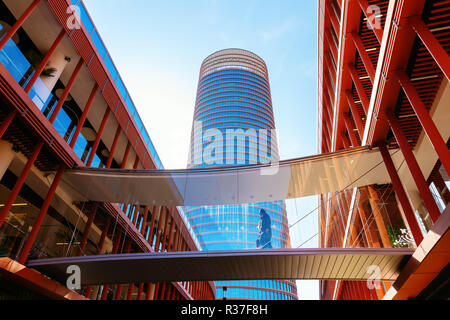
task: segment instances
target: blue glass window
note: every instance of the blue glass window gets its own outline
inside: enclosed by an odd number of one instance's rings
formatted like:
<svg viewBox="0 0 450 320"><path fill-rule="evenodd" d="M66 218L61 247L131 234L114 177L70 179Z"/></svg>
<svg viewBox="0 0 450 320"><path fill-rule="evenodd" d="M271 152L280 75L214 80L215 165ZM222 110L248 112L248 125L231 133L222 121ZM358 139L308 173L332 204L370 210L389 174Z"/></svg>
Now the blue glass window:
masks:
<svg viewBox="0 0 450 320"><path fill-rule="evenodd" d="M97 31L94 31L94 32L91 37L101 57L103 58L105 57L107 53L106 49L103 44L99 36Z"/></svg>
<svg viewBox="0 0 450 320"><path fill-rule="evenodd" d="M138 114L135 114L134 119L136 122L137 128L138 126L139 131L142 131L143 127L143 124Z"/></svg>
<svg viewBox="0 0 450 320"><path fill-rule="evenodd" d="M80 159L84 156L83 155L88 143L86 139L80 134L73 149Z"/></svg>
<svg viewBox="0 0 450 320"><path fill-rule="evenodd" d="M115 67L114 66L112 61L109 55L107 55L104 61L107 68L113 80L114 81L115 81L118 75L118 73Z"/></svg>
<svg viewBox="0 0 450 320"><path fill-rule="evenodd" d="M87 12L82 3L78 4L78 6L80 12L80 17L82 22L86 29L89 35L90 34L91 34L94 29L94 26L87 13ZM98 48L97 44L96 45ZM103 58L103 55L102 56Z"/></svg>
<svg viewBox="0 0 450 320"><path fill-rule="evenodd" d="M19 82L30 67L31 65L22 53L13 40L9 40L5 46L0 52L0 61L5 67L16 81Z"/></svg>
<svg viewBox="0 0 450 320"><path fill-rule="evenodd" d="M132 116L134 117L136 113L136 110L134 105L133 102L132 102L130 97L128 96L126 99L126 104Z"/></svg>
<svg viewBox="0 0 450 320"><path fill-rule="evenodd" d="M120 77L118 77L116 81L116 84L119 91L123 99L126 100L127 98L127 92L125 87Z"/></svg>
<svg viewBox="0 0 450 320"><path fill-rule="evenodd" d="M143 133L143 137L146 144L146 145L150 145L151 141L148 134L146 130L144 128Z"/></svg>
<svg viewBox="0 0 450 320"><path fill-rule="evenodd" d="M61 109L54 123L54 126L58 133L63 137L65 137L65 135L72 121L65 111L62 109Z"/></svg>

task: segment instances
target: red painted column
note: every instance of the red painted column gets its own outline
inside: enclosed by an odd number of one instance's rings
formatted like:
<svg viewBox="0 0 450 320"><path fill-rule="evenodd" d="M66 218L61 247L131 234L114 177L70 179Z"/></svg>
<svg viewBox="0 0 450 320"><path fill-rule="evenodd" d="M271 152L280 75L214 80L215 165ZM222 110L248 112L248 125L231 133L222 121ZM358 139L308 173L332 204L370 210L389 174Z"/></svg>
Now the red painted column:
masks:
<svg viewBox="0 0 450 320"><path fill-rule="evenodd" d="M397 77L411 105L423 127L429 139L437 153L443 165L448 173L450 174L450 151L435 124L429 113L405 71L397 72Z"/></svg>
<svg viewBox="0 0 450 320"><path fill-rule="evenodd" d="M122 234L118 230L117 238L114 244L113 250L112 254L117 254L118 250L121 240ZM102 300L106 300L108 291L109 285L104 285L102 294L101 299Z"/></svg>
<svg viewBox="0 0 450 320"><path fill-rule="evenodd" d="M44 144L42 139L35 147L28 160L18 179L11 192L4 206L0 212L0 227L1 227L5 219L16 199L21 189L39 154Z"/></svg>
<svg viewBox="0 0 450 320"><path fill-rule="evenodd" d="M134 205L134 213L133 222L132 220L133 225L136 225L139 214L139 212L140 206L136 205Z"/></svg>
<svg viewBox="0 0 450 320"><path fill-rule="evenodd" d="M371 26L373 31L376 36L377 39L380 44L382 43L383 33L384 33L382 29L376 28L376 25L372 24L372 19L373 19L368 13L369 4L367 0L358 0L359 4L363 12Z"/></svg>
<svg viewBox="0 0 450 320"><path fill-rule="evenodd" d="M166 212L164 226L161 243L161 252L164 252L167 239L168 228L168 224L171 217L170 218L169 210L166 210Z"/></svg>
<svg viewBox="0 0 450 320"><path fill-rule="evenodd" d="M357 49L363 63L365 67L367 73L372 83L373 84L375 77L375 69L373 65L361 39L359 35L358 35L355 31L350 34L355 46Z"/></svg>
<svg viewBox="0 0 450 320"><path fill-rule="evenodd" d="M351 148L350 143L350 142L347 137L344 133L345 132L341 132L341 137L343 144L343 145L345 149L349 149Z"/></svg>
<svg viewBox="0 0 450 320"><path fill-rule="evenodd" d="M121 128L119 124L115 135L115 136L110 152L109 156L107 161L106 168L110 168L110 167L112 163L116 147L117 147L119 136L120 138Z"/></svg>
<svg viewBox="0 0 450 320"><path fill-rule="evenodd" d="M423 236L407 195L404 189L390 154L385 144L380 144L379 147L382 156L386 167L390 177L395 191L408 223L417 246L419 246L423 239Z"/></svg>
<svg viewBox="0 0 450 320"><path fill-rule="evenodd" d="M174 249L173 251L177 251L178 253L179 249L179 242L180 230L178 227L177 230L175 234L174 245L173 243Z"/></svg>
<svg viewBox="0 0 450 320"><path fill-rule="evenodd" d="M154 284L153 283L149 283L148 282L147 287L146 293L145 300L150 300L150 296L152 288L154 287Z"/></svg>
<svg viewBox="0 0 450 320"><path fill-rule="evenodd" d="M66 168L63 166L57 172L50 188L38 215L34 223L33 227L25 245L18 260L18 263L25 264L26 260L34 242L49 208L52 200L56 192L56 190L61 180L63 174Z"/></svg>
<svg viewBox="0 0 450 320"><path fill-rule="evenodd" d="M344 112L343 116L346 128L349 136L352 143L353 147L358 147L359 145L358 141L356 137L354 129L356 129L355 128L348 114Z"/></svg>
<svg viewBox="0 0 450 320"><path fill-rule="evenodd" d="M157 231L156 238L156 239L154 247L155 252L158 252L159 250L159 244L163 230L162 229L160 230L159 228L160 226L163 227L161 224L162 220L163 212L161 209L161 211L157 227L156 228L156 233ZM167 219L167 212L165 215L165 219Z"/></svg>
<svg viewBox="0 0 450 320"><path fill-rule="evenodd" d="M101 254L101 253L103 249L107 234L108 234L110 226L111 221L111 217L109 216L104 227L100 240L98 245L98 249L97 254ZM86 289L85 297L89 298L92 288L91 286L88 286Z"/></svg>
<svg viewBox="0 0 450 320"><path fill-rule="evenodd" d="M160 293L159 300L165 300L166 288L166 282L163 282L162 285L162 289L161 287Z"/></svg>
<svg viewBox="0 0 450 320"><path fill-rule="evenodd" d="M89 167L91 166L93 160L98 148L103 132L110 114L111 110L107 106L101 125L97 134L96 140L95 140L93 145L87 162L86 161L86 166Z"/></svg>
<svg viewBox="0 0 450 320"><path fill-rule="evenodd" d="M399 145L407 163L414 180L432 220L434 223L440 216L440 212L428 186L426 181L408 142L398 121L391 109L386 111L386 115L395 137Z"/></svg>
<svg viewBox="0 0 450 320"><path fill-rule="evenodd" d="M164 300L170 300L172 294L172 290L174 289L173 285L170 284L172 283L167 283L167 287L166 294Z"/></svg>
<svg viewBox="0 0 450 320"><path fill-rule="evenodd" d="M341 28L333 9L330 7L330 3L329 3L325 5L326 14L327 13L328 15L330 20L336 34L339 34Z"/></svg>
<svg viewBox="0 0 450 320"><path fill-rule="evenodd" d="M170 299L171 300L175 300L175 298L177 293L175 287L173 287L172 295Z"/></svg>
<svg viewBox="0 0 450 320"><path fill-rule="evenodd" d="M172 243L174 234L175 221L172 217L171 222L171 224L168 237L169 237L168 239L167 250L168 252L172 251L171 248Z"/></svg>
<svg viewBox="0 0 450 320"><path fill-rule="evenodd" d="M18 30L32 13L40 2L42 0L35 0L26 10L22 15L11 28L4 36L0 42L0 49L1 51L6 44L15 34Z"/></svg>
<svg viewBox="0 0 450 320"><path fill-rule="evenodd" d="M146 223L147 217L148 219L149 206L146 206L144 210L144 213L141 227L140 231L143 237L144 236L145 236Z"/></svg>
<svg viewBox="0 0 450 320"><path fill-rule="evenodd" d="M119 284L116 290L115 296L114 300L119 300L121 295L121 293L123 286L122 284ZM130 238L127 242L125 249L125 253L129 253L131 249L132 240Z"/></svg>
<svg viewBox="0 0 450 320"><path fill-rule="evenodd" d="M62 29L60 33L43 59L30 80L24 90L27 93L29 93L37 80L47 65L52 56L63 39L63 38L66 33L64 29Z"/></svg>
<svg viewBox="0 0 450 320"><path fill-rule="evenodd" d="M130 152L131 146L132 145L128 142L124 155L121 166L121 169L125 169L127 161L128 161L128 157Z"/></svg>
<svg viewBox="0 0 450 320"><path fill-rule="evenodd" d="M82 238L80 242L80 245L78 255L79 256L83 255L83 252L87 244L88 239L91 228L94 222L98 207L99 204L96 202L92 211L89 215L88 220L86 223Z"/></svg>
<svg viewBox="0 0 450 320"><path fill-rule="evenodd" d="M345 94L346 94L347 101L350 107L351 112L357 128L361 140L363 140L364 134L364 125L357 108L350 90L347 90Z"/></svg>
<svg viewBox="0 0 450 320"><path fill-rule="evenodd" d="M92 90L83 112L78 123L75 131L72 137L70 144L69 144L72 149L75 145L77 141L79 135L83 127L87 117L89 111L98 90L98 86L99 85L95 84Z"/></svg>
<svg viewBox="0 0 450 320"><path fill-rule="evenodd" d="M156 283L155 285L155 289L153 297L153 300L158 300L159 291L160 283Z"/></svg>
<svg viewBox="0 0 450 320"><path fill-rule="evenodd" d="M56 119L58 115L60 110L65 102L76 79L84 63L82 58L81 57L72 75L59 100L50 118L49 117L49 122L53 124Z"/></svg>
<svg viewBox="0 0 450 320"><path fill-rule="evenodd" d="M144 287L144 283L140 283L139 286L137 298L137 300L142 300L143 289Z"/></svg>
<svg viewBox="0 0 450 320"><path fill-rule="evenodd" d="M134 288L134 284L129 284L127 295L126 300L130 300L132 299L132 295Z"/></svg>
<svg viewBox="0 0 450 320"><path fill-rule="evenodd" d="M1 139L8 128L17 114L17 112L16 110L12 110L7 116L4 120L0 126L0 139Z"/></svg>
<svg viewBox="0 0 450 320"><path fill-rule="evenodd" d="M446 77L450 82L450 57L430 30L424 22L420 16L413 16L408 19L410 24L422 41Z"/></svg>
<svg viewBox="0 0 450 320"><path fill-rule="evenodd" d="M156 206L153 206L152 211L152 217L150 226L149 237L149 241L150 245L152 244L153 236L154 236L153 231L155 223L155 221L157 214L157 210L158 210Z"/></svg>
<svg viewBox="0 0 450 320"><path fill-rule="evenodd" d="M368 114L369 106L370 102L367 96L363 86L359 78L359 76L354 65L352 64L348 64L347 66L354 84L359 97L362 103L365 113Z"/></svg>

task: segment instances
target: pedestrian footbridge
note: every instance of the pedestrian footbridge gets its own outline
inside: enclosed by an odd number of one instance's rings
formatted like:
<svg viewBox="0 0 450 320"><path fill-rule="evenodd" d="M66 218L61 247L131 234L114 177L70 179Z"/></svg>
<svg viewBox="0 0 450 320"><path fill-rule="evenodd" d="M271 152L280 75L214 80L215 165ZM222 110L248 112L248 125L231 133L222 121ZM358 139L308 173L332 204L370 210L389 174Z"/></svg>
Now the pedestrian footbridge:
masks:
<svg viewBox="0 0 450 320"><path fill-rule="evenodd" d="M81 285L93 285L162 282L203 281L250 280L297 280L301 279L312 280L368 280L395 281L403 267L413 254L414 250L393 248L386 249L362 248L343 249L339 248L327 248L325 249L279 249L234 251L147 253L91 256L49 259L29 261L27 265L52 278L65 283L69 275L67 271L69 266L76 265L81 269Z"/></svg>
<svg viewBox="0 0 450 320"><path fill-rule="evenodd" d="M391 181L378 148L361 147L354 149L284 161L267 165L255 165L236 167L178 170L134 170L83 168L66 171L63 176L63 188L68 188L77 201L92 201L163 206L204 206L257 203L298 198L377 184L387 184ZM404 160L400 150L392 150L391 155L397 168Z"/></svg>

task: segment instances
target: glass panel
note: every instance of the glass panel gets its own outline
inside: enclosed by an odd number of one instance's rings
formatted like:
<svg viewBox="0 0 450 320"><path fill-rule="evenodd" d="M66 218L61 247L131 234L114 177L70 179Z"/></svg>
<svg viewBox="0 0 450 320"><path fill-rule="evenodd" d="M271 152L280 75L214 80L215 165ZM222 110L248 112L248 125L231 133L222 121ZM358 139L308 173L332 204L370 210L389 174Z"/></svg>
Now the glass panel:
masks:
<svg viewBox="0 0 450 320"><path fill-rule="evenodd" d="M116 84L119 91L123 99L126 101L127 96L127 92L125 87L120 77L118 77L116 81Z"/></svg>
<svg viewBox="0 0 450 320"><path fill-rule="evenodd" d="M93 161L92 163L92 167L96 168L100 168L104 165L101 162L100 158L99 158L96 153L96 155L94 155Z"/></svg>
<svg viewBox="0 0 450 320"><path fill-rule="evenodd" d="M0 52L0 61L5 67L9 72L14 79L19 83L22 79L25 74L29 69L31 65L22 53L13 40L10 40Z"/></svg>
<svg viewBox="0 0 450 320"><path fill-rule="evenodd" d="M63 138L67 136L67 132L72 122L72 120L71 119L63 109L61 109L54 123L54 126L57 131Z"/></svg>
<svg viewBox="0 0 450 320"><path fill-rule="evenodd" d="M6 217L6 220L0 228L0 257L9 257L15 259L18 257L29 233L29 228L33 225L36 218L39 213L39 209L20 197L18 197L15 203ZM5 203L10 193L10 189L6 188L4 185L0 185L0 203ZM11 177L14 176L8 172L7 175Z"/></svg>
<svg viewBox="0 0 450 320"><path fill-rule="evenodd" d="M142 131L143 127L143 124L138 114L135 114L134 119L138 128L139 131Z"/></svg>
<svg viewBox="0 0 450 320"><path fill-rule="evenodd" d="M107 53L106 49L103 44L97 32L98 31L94 31L94 32L92 35L92 39L101 57L103 58L105 57Z"/></svg>
<svg viewBox="0 0 450 320"><path fill-rule="evenodd" d="M104 61L106 66L108 69L113 80L114 81L115 81L118 75L118 73L115 67L114 66L112 61L109 55L107 55Z"/></svg>
<svg viewBox="0 0 450 320"><path fill-rule="evenodd" d="M146 144L149 145L151 141L147 132L145 129L145 127L143 131L142 134L143 132L143 137Z"/></svg>
<svg viewBox="0 0 450 320"><path fill-rule="evenodd" d="M35 85L33 87L30 91L29 96L38 108L42 111L43 111L48 104L52 98L53 96L48 88L43 82L39 76L36 81Z"/></svg>
<svg viewBox="0 0 450 320"><path fill-rule="evenodd" d="M87 12L82 3L78 4L78 6L80 10L80 15L82 22L86 29L89 35L90 34L91 34L94 29L94 26L87 13ZM99 48L96 43L97 48L100 50L100 48ZM102 57L104 56L103 54Z"/></svg>
<svg viewBox="0 0 450 320"><path fill-rule="evenodd" d="M136 110L134 105L133 102L132 102L130 97L128 96L126 99L126 104L132 116L134 117L136 113Z"/></svg>
<svg viewBox="0 0 450 320"><path fill-rule="evenodd" d="M81 133L78 137L78 138L73 149L80 159L84 159L83 158L85 155L86 148L88 143L86 139L84 138L82 134Z"/></svg>

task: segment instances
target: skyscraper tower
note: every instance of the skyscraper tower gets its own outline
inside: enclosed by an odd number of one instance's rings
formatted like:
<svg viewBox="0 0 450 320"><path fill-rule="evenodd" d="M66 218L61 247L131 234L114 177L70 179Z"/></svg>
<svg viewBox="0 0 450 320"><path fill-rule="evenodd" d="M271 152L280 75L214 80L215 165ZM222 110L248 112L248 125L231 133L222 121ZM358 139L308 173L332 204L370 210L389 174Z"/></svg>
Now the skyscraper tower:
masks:
<svg viewBox="0 0 450 320"><path fill-rule="evenodd" d="M213 168L229 166L270 163L278 160L278 149L274 131L275 127L267 67L264 61L252 52L239 49L227 49L216 52L205 59L201 66L192 131L189 168ZM203 249L207 251L220 250L234 250L257 249L256 242L260 235L259 227L261 208L270 216L272 237L271 244L273 248L285 248L290 246L286 210L284 201L241 205L230 205L203 207L187 207L186 212ZM217 298L255 299L272 300L291 300L297 298L295 282L291 281L217 281Z"/></svg>

